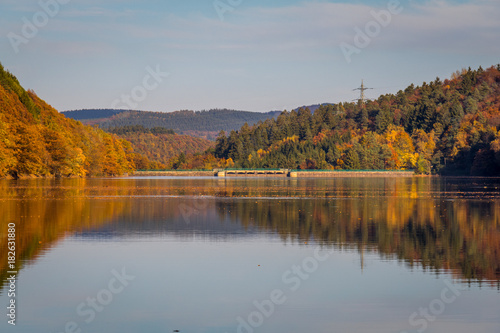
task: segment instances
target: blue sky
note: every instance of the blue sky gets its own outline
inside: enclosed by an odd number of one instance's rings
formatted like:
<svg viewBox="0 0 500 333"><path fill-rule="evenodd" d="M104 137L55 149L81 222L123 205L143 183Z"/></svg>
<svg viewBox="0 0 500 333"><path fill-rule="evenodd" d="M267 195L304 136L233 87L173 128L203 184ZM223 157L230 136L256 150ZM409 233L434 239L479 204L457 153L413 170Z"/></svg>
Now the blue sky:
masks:
<svg viewBox="0 0 500 333"><path fill-rule="evenodd" d="M465 67L491 66L500 62L500 0L429 1L401 0L392 13L389 9L393 0L356 1L238 0L2 0L0 4L0 62L18 77L24 87L32 89L43 99L60 111L73 109L118 107L157 111L196 110L215 108L230 108L253 111L282 110L315 103L350 101L358 97L354 90L363 78L366 85L375 88L367 93L372 98L385 93L394 93L410 84L450 77L453 72ZM369 39L357 38L363 43L356 45L355 40L359 30ZM157 81L150 74L153 70L163 72ZM341 45L352 47L347 58ZM31 24L36 28L35 32L26 27ZM373 13L381 15L378 22Z"/></svg>

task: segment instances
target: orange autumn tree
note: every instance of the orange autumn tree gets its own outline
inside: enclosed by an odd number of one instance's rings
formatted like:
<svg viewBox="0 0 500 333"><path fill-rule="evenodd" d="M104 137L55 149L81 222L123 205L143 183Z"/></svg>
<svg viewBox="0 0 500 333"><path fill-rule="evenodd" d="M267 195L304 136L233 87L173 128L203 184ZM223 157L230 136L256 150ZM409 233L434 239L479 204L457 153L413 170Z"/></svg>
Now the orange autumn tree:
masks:
<svg viewBox="0 0 500 333"><path fill-rule="evenodd" d="M14 75L5 70L0 63L0 177L47 176L78 176L120 175L136 168L133 162L133 150L131 146L113 135L108 134L99 129L83 125L79 122L65 117L42 100L32 91L24 90Z"/></svg>

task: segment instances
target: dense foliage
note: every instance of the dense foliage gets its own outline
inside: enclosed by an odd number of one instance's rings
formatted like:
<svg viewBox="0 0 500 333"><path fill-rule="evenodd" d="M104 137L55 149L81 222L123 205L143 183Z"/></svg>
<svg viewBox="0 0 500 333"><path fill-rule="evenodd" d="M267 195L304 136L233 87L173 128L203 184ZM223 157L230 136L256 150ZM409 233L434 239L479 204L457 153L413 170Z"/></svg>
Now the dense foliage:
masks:
<svg viewBox="0 0 500 333"><path fill-rule="evenodd" d="M141 170L150 169L160 169L171 168L175 161L172 161L177 154L183 154L180 156L199 154L214 146L213 142L204 139L186 135L178 135L167 129L161 128L146 129L139 125L131 126L113 129L113 133L115 133L121 138L131 143L134 149L139 155L134 161L137 168Z"/></svg>
<svg viewBox="0 0 500 333"><path fill-rule="evenodd" d="M281 113L276 119L269 119L254 126L244 125L239 131L231 131L227 137L223 131L218 135L214 156L221 160L231 160L236 167L253 168L330 169L388 169L392 170L415 169L420 173L438 172L448 174L500 175L500 65L484 70L462 70L443 82L438 77L434 82L417 87L412 85L394 95L388 94L366 103L341 103L333 105L322 105L313 112L306 108Z"/></svg>
<svg viewBox="0 0 500 333"><path fill-rule="evenodd" d="M225 109L215 109L217 110L201 111L151 112L141 111L131 111L115 110L117 113L110 116L111 110L84 110L68 112L64 113L66 116L81 120L84 124L96 124L103 128L109 128L140 125L146 128L161 127L172 129L177 133L190 135L213 140L215 139L220 130L229 131L239 129L243 124L247 123L252 125L270 118L275 117L281 113L278 111L264 113L229 110Z"/></svg>
<svg viewBox="0 0 500 333"><path fill-rule="evenodd" d="M138 155L134 154L130 143L104 131L83 125L79 122L65 117L36 96L34 92L24 90L14 76L5 70L0 63L0 177L45 176L65 176L120 175L135 169L134 160Z"/></svg>

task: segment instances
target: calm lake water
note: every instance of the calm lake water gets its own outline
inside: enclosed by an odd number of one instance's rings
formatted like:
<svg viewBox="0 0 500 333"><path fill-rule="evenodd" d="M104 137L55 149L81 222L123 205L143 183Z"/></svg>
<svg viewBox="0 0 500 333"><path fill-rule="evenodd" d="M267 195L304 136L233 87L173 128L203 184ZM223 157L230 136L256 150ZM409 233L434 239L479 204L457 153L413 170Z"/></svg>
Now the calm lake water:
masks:
<svg viewBox="0 0 500 333"><path fill-rule="evenodd" d="M475 178L348 178L326 179L252 178L136 178L0 181L0 274L3 282L0 292L1 315L0 332L175 332L245 333L332 332L500 332L500 180ZM14 269L8 267L8 223L16 223L16 255ZM16 306L16 326L8 325L7 307L13 298ZM11 270L16 270L15 297L9 296Z"/></svg>

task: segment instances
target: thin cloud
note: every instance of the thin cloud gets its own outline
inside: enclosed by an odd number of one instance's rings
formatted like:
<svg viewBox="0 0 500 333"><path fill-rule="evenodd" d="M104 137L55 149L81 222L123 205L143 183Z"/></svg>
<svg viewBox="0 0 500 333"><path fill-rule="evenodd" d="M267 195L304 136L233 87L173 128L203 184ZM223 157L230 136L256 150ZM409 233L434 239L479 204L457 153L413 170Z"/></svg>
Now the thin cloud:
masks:
<svg viewBox="0 0 500 333"><path fill-rule="evenodd" d="M257 7L237 8L230 15L231 19L224 22L212 17L204 17L199 14L186 17L181 17L170 13L164 17L162 13L140 12L129 10L117 11L100 7L93 7L83 10L64 11L61 16L55 19L62 21L52 30L59 30L61 34L67 34L69 30L79 38L90 34L97 38L111 38L110 43L122 44L126 36L130 43L138 41L142 44L161 42L165 49L186 50L248 50L252 52L267 51L312 51L327 48L337 47L342 42L352 43L355 34L354 27L363 29L368 22L374 20L370 12L384 9L383 7L375 8L362 4L311 2L286 7L274 8ZM481 53L498 50L500 31L500 4L492 1L477 1L461 4L454 4L443 1L432 1L422 4L402 2L403 13L392 17L390 25L383 28L370 47L374 49L384 48L388 51L406 49L449 51L454 52L460 51ZM110 21L109 18L126 17L135 18L130 20ZM150 18L155 24L142 23ZM475 46L472 50L464 45Z"/></svg>
<svg viewBox="0 0 500 333"><path fill-rule="evenodd" d="M203 42L208 37L214 48L235 49L284 49L292 50L329 47L342 42L349 42L355 35L354 27L364 28L367 22L375 19L369 14L373 10L377 11L383 9L357 4L311 2L283 8L258 8L238 9L232 14L236 18L226 24L214 19L206 19L195 22L181 18L174 19L172 24L168 24L165 28L171 37L183 38L190 50L198 41L203 49L207 45ZM498 45L498 38L491 40L495 35L500 36L500 7L497 2L485 1L456 4L440 1L423 4L403 4L403 13L392 17L392 23L387 27L383 28L375 43L393 49L400 49L402 45L406 48L422 49L430 46L454 52L465 45L475 45L478 53L484 52L484 48L491 50L493 44ZM183 43L176 43L179 48Z"/></svg>
<svg viewBox="0 0 500 333"><path fill-rule="evenodd" d="M20 57L14 54L7 38L2 41L2 60L11 67L20 61L41 64L37 75L26 64L16 72L36 82L36 75L44 78L54 75L48 68L58 68L62 73L73 69L75 76L98 75L104 69L108 70L106 86L113 87L139 79L145 66L159 63L172 73L172 79L159 89L163 94L161 98L152 94L148 101L150 109L160 109L166 96L175 96L175 100L168 101L177 108L206 108L211 105L228 106L226 102L243 109L265 110L267 105L289 105L338 100L350 99L361 75L373 84L403 87L408 83L450 74L458 68L494 61L500 53L500 1L471 1L458 3L449 1L401 1L403 12L392 19L360 54L354 55L352 65L348 67L339 46L342 42L353 43L356 26L363 30L367 23L374 20L370 12L386 9L385 3L375 8L370 1L335 3L324 1L306 1L283 7L273 7L273 0L259 7L249 0L226 15L222 22L213 8L194 6L194 11L176 8L173 1L140 4L136 1L106 0L72 0L26 45L21 45ZM69 77L63 87L42 86L49 100L66 100L63 108L81 107L89 103L84 95L68 97L72 86L81 82ZM2 24L0 31L21 33L22 16L31 17L19 12L6 16L12 18ZM89 84L87 94L95 105L99 97L107 104L108 92ZM11 13L18 1L6 0ZM193 94L199 97L193 102Z"/></svg>
<svg viewBox="0 0 500 333"><path fill-rule="evenodd" d="M95 17L104 18L113 18L131 16L134 14L134 11L127 9L120 11L107 9L102 7L92 7L84 9L73 9L60 12L62 18L97 18Z"/></svg>

